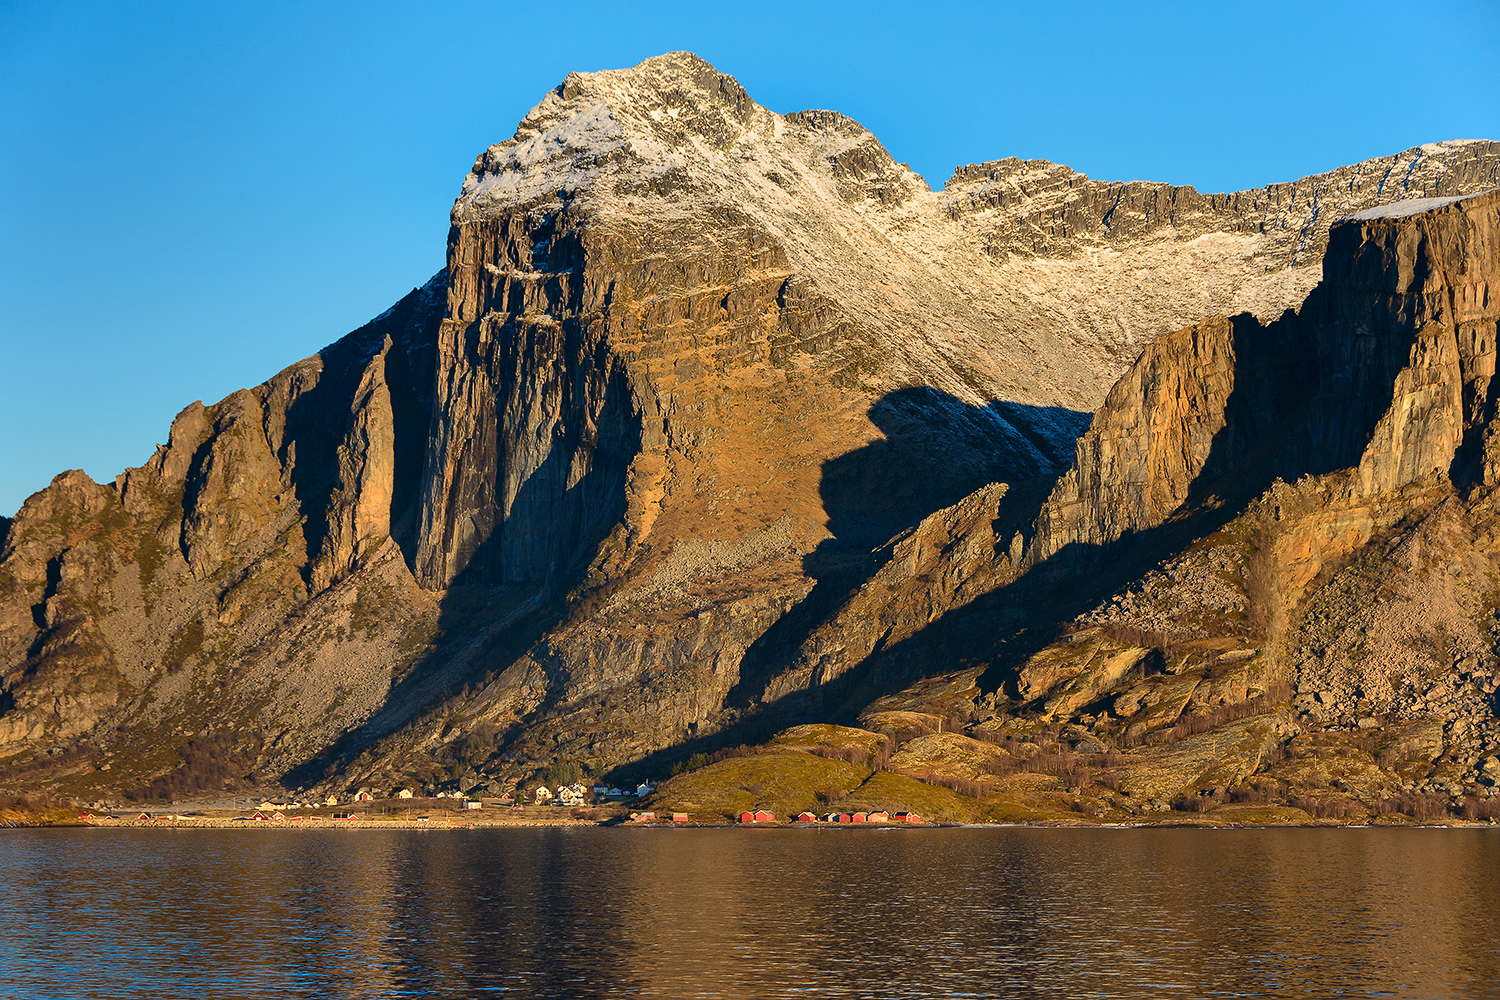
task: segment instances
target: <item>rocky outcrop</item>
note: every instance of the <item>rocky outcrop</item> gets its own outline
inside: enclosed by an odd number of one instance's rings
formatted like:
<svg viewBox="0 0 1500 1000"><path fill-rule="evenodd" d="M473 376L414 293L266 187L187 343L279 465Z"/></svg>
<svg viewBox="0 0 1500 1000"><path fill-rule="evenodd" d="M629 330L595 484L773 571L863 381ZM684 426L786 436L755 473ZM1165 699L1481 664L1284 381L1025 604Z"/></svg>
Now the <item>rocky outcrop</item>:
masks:
<svg viewBox="0 0 1500 1000"><path fill-rule="evenodd" d="M1037 564L1072 544L1099 546L1160 524L1261 447L1261 475L1296 476L1357 467L1358 492L1379 495L1454 473L1463 485L1494 485L1489 391L1499 308L1489 294L1500 264L1494 229L1500 217L1500 192L1362 212L1335 227L1324 279L1299 314L1264 327L1249 317L1215 319L1156 341L1117 385L1078 444L1076 460L1039 515L1029 561Z"/></svg>
<svg viewBox="0 0 1500 1000"><path fill-rule="evenodd" d="M1451 776L1422 785L1399 769L1370 768L1360 791L1476 787L1481 761L1499 738L1493 708L1497 661L1488 627L1495 615L1493 412L1489 398L1499 308L1489 292L1500 272L1500 191L1466 198L1419 201L1356 214L1334 227L1323 280L1299 313L1265 326L1248 316L1209 320L1156 341L1114 388L1077 446L1075 462L1041 507L1023 556L1000 551L969 575L1049 601L1016 630L1063 618L1065 635L1015 664L996 696L1022 704L1032 720L1071 722L1095 742L1128 750L1152 739L1170 750L1130 750L1124 781L1152 795L1177 795L1216 768L1212 741L1176 744L1173 734L1258 713L1271 717L1256 733L1256 752L1213 780L1235 783L1276 762L1261 760L1266 739L1326 728L1362 730L1445 719L1447 735L1421 769ZM1068 593L1102 570L1105 590L1071 623ZM926 569L928 578L972 559L957 554ZM1052 590L1024 589L1035 578L1050 581ZM938 634L957 609L926 628ZM911 584L895 605L911 607ZM1159 564L1133 581L1143 561ZM1277 780L1300 781L1295 766ZM970 606L994 595L969 595Z"/></svg>
<svg viewBox="0 0 1500 1000"><path fill-rule="evenodd" d="M1192 187L1140 181L1110 182L1093 180L1065 166L1042 160L1007 159L959 167L943 189L949 213L957 217L988 214L994 221L988 244L991 254L1057 255L1089 242L1122 243L1165 232L1176 238L1194 239L1213 233L1244 233L1271 237L1262 253L1282 268L1319 261L1327 247L1331 227L1339 220L1376 203L1456 196L1500 185L1494 157L1495 142L1462 140L1429 144L1289 182L1228 194L1201 193Z"/></svg>
<svg viewBox="0 0 1500 1000"><path fill-rule="evenodd" d="M146 463L101 486L80 472L66 473L28 501L9 527L0 556L1 747L51 746L86 735L99 746L133 746L141 754L170 734L225 727L248 734L268 730L302 752L325 743L348 721L331 716L360 686L366 715L387 690L403 632L429 612L401 579L411 580L400 554L414 539L417 479L429 410L433 347L447 280L443 272L364 328L254 389L237 392L211 407L196 402L177 416L168 439ZM384 621L353 615L366 633L350 641L351 603L378 590L393 602ZM288 637L301 634L308 647L291 653ZM367 658L350 674L350 646ZM304 615L322 618L310 631Z"/></svg>

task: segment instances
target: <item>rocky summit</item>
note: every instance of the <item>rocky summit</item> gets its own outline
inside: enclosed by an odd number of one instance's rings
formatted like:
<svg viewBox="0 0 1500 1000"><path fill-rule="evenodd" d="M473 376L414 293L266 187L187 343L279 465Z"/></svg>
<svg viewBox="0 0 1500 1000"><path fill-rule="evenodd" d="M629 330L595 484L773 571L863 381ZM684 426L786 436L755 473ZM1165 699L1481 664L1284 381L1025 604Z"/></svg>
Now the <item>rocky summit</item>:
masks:
<svg viewBox="0 0 1500 1000"><path fill-rule="evenodd" d="M510 792L564 772L621 782L679 774L655 790L657 807L723 813L764 804L792 810L847 800L959 818L1118 817L1170 810L1270 821L1486 810L1500 774L1496 689L1500 632L1500 383L1494 380L1500 274L1500 142L1441 142L1259 190L1214 195L1152 182L1098 182L1054 163L1005 159L961 168L936 192L857 123L831 110L775 114L700 58L677 52L622 71L571 74L472 167L454 203L445 268L362 328L253 388L183 410L150 460L104 485L67 471L0 525L0 789L109 801L211 796L232 787Z"/></svg>

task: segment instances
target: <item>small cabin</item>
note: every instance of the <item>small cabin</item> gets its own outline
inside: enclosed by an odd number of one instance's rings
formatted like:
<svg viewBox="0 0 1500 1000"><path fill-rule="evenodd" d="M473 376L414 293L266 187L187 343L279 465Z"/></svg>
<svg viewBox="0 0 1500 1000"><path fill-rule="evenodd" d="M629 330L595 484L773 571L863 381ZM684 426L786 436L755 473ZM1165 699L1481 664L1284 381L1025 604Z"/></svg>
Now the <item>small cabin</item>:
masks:
<svg viewBox="0 0 1500 1000"><path fill-rule="evenodd" d="M896 820L901 822L918 823L923 822L923 818L913 812L898 812L895 816Z"/></svg>
<svg viewBox="0 0 1500 1000"><path fill-rule="evenodd" d="M409 799L413 798L413 793L411 789L407 788L401 788L395 792L395 797L399 799Z"/></svg>
<svg viewBox="0 0 1500 1000"><path fill-rule="evenodd" d="M367 791L361 791L355 795L355 801L360 802L369 802L374 800L373 794Z"/></svg>
<svg viewBox="0 0 1500 1000"><path fill-rule="evenodd" d="M884 811L876 811L868 814L866 818L867 822L878 823L890 822L890 815Z"/></svg>
<svg viewBox="0 0 1500 1000"><path fill-rule="evenodd" d="M837 813L835 821L839 823L849 823L854 821L853 814L847 813Z"/></svg>
<svg viewBox="0 0 1500 1000"><path fill-rule="evenodd" d="M798 814L797 819L798 822L816 822L817 818L816 815L808 811L804 811Z"/></svg>
<svg viewBox="0 0 1500 1000"><path fill-rule="evenodd" d="M269 818L261 812L257 810L251 817L253 821L265 821Z"/></svg>
<svg viewBox="0 0 1500 1000"><path fill-rule="evenodd" d="M776 822L776 817L774 813L764 810L757 810L754 814L754 822L760 823L765 822Z"/></svg>
<svg viewBox="0 0 1500 1000"><path fill-rule="evenodd" d="M469 799L471 800L465 800L464 807L467 810L477 810L481 809L483 804L481 800Z"/></svg>
<svg viewBox="0 0 1500 1000"><path fill-rule="evenodd" d="M682 812L673 812L671 816L672 822L677 823L682 823L689 822L689 814Z"/></svg>
<svg viewBox="0 0 1500 1000"><path fill-rule="evenodd" d="M854 812L851 816L851 822L858 823L868 822L868 814L864 812Z"/></svg>

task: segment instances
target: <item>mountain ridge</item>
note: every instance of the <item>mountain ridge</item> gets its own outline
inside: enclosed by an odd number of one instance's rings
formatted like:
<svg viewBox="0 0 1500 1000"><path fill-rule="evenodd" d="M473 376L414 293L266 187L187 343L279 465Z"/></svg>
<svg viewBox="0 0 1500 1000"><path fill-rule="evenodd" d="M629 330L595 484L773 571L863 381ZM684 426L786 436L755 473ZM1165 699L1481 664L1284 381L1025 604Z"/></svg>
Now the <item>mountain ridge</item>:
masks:
<svg viewBox="0 0 1500 1000"><path fill-rule="evenodd" d="M1094 182L1056 165L1010 160L959 168L948 188L933 193L858 124L831 111L776 115L697 57L673 53L628 70L572 75L475 164L453 209L446 268L368 325L254 389L184 410L152 460L104 487L71 472L28 501L0 538L0 748L20 775L53 776L44 751L89 743L92 765L64 776L82 787L116 787L169 770L184 739L228 726L258 780L516 784L556 759L603 770L654 767L694 748L804 718L907 712L924 697L893 690L928 627L950 615L985 616L992 634L1019 627L1020 645L981 637L970 712L1050 686L1028 658L1061 655L993 595L1068 579L1067 546L1173 531L1204 467L1232 472L1260 447L1258 431L1213 467L1204 444L1280 408L1277 393L1251 400L1231 376L1242 355L1259 358L1253 383L1277 383L1275 353L1238 345L1248 331L1293 331L1332 231L1363 234L1338 252L1356 259L1382 226L1437 233L1434 254L1380 250L1394 260L1437 260L1463 237L1428 225L1451 205L1408 219L1335 220L1413 193L1441 199L1500 182L1500 143L1441 143L1257 191L1215 196L1163 185ZM1224 420L1143 480L1147 505L1079 479L1111 418L1120 422L1118 455L1131 454L1141 420L1165 419L1146 443L1215 411ZM1487 483L1487 388L1445 374L1473 412L1452 425ZM1402 490L1377 458L1359 472L1384 493ZM1413 455L1441 452L1438 430L1421 431ZM1219 306L1254 306L1251 317L1210 320ZM1060 706L1099 689L1073 677ZM1334 324L1353 330L1376 295ZM1376 427L1399 452L1405 431Z"/></svg>

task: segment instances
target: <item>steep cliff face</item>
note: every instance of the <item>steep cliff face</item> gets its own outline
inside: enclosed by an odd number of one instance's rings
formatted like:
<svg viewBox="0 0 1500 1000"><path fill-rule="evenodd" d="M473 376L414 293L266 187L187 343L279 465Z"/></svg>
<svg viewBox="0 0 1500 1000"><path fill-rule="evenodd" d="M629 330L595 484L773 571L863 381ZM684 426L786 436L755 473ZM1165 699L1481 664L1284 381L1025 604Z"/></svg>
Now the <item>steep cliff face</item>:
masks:
<svg viewBox="0 0 1500 1000"><path fill-rule="evenodd" d="M1146 183L1102 184L1047 163L1006 161L965 168L935 193L858 124L834 112L771 113L703 60L679 52L621 71L572 75L475 163L453 208L446 269L379 319L260 386L184 410L156 455L109 486L69 472L0 528L0 746L25 767L46 765L38 751L93 742L71 779L100 788L127 781L89 768L130 759L135 781L170 769L184 739L227 728L261 778L515 784L556 758L593 767L646 766L789 719L905 711L890 686L963 668L912 703L958 697L971 713L1019 707L1056 722L1168 658L1145 641L1158 605L1115 597L1158 573L1162 595L1193 581L1190 619L1228 655L1303 629L1305 600L1353 557L1458 488L1459 520L1430 538L1486 537L1472 515L1493 483L1493 197L1419 206L1400 199L1464 194L1500 183L1500 145L1443 143L1260 191L1217 196ZM1153 681L1101 741L1173 725L1191 697ZM1191 696L1220 704L1292 673L1282 654L1246 658ZM1398 203L1332 228L1334 215ZM1052 647L1060 621L1085 637Z"/></svg>
<svg viewBox="0 0 1500 1000"><path fill-rule="evenodd" d="M1116 386L1078 444L1076 460L1039 516L1032 564L1072 544L1101 545L1160 524L1260 447L1261 473L1289 478L1356 467L1359 494L1391 494L1410 486L1447 478L1463 486L1494 486L1490 396L1497 308L1488 291L1500 261L1494 230L1500 192L1466 198L1417 200L1355 214L1334 228L1324 279L1300 311L1266 327L1248 318L1216 319L1156 341Z"/></svg>
<svg viewBox="0 0 1500 1000"><path fill-rule="evenodd" d="M1493 486L1491 379L1496 309L1487 292L1498 260L1492 234L1498 194L1463 199L1418 200L1357 214L1335 226L1324 278L1300 310L1263 325L1252 316L1216 317L1155 340L1114 386L1077 443L1074 460L1039 508L1013 502L1008 517L1002 515L1001 492L982 492L928 519L892 548L893 560L804 644L793 667L773 687L781 693L843 675L858 665L878 671L877 649L912 639L949 611L1011 585L1028 573L1063 584L1121 560L1121 542L1160 552L1210 530L1215 509L1221 522L1276 479L1337 473L1338 490L1363 507L1353 537L1327 542L1315 568L1304 553L1289 605L1320 569L1412 509L1400 491L1449 482L1464 490ZM1197 513L1203 523L1155 542L1140 540L1171 520ZM988 610L988 621L1023 627L1017 600ZM1031 698L1049 687L1034 671L1022 684ZM968 508L982 509L984 517L960 516Z"/></svg>
<svg viewBox="0 0 1500 1000"><path fill-rule="evenodd" d="M176 736L206 728L242 733L247 741L295 732L319 744L348 722L338 712L365 712L384 695L404 632L426 614L401 554L415 542L416 492L431 397L433 350L447 280L441 274L361 330L267 382L207 407L195 402L176 417L168 439L145 464L102 486L78 471L62 474L18 512L0 550L0 643L5 668L0 676L0 749L67 745L81 737L149 759ZM377 587L401 607L356 640L349 632L350 605L358 593Z"/></svg>
<svg viewBox="0 0 1500 1000"><path fill-rule="evenodd" d="M1500 272L1500 191L1467 198L1419 200L1355 214L1334 227L1322 282L1301 310L1264 327L1250 316L1210 320L1156 341L1113 388L1025 538L1006 549L987 524L974 525L949 551L882 594L886 617L905 615L908 648L871 656L864 669L900 676L961 636L995 688L954 686L960 697L936 711L980 712L978 723L1025 735L1037 722L1071 728L1076 743L1121 749L1125 787L1169 797L1262 774L1286 783L1333 780L1351 794L1485 790L1483 762L1500 747L1492 696L1496 688L1493 410L1490 393L1499 307L1490 292ZM1306 740L1312 758L1338 753L1349 730L1389 742L1362 771L1328 770L1327 762L1278 763L1264 748ZM1177 749L1180 733L1210 730L1220 718L1262 717L1254 754L1237 756L1209 741ZM933 711L926 680L866 712L872 725L896 709ZM959 569L966 580L987 582L935 615L928 604L946 591L931 582ZM975 642L972 632L1009 614L1009 634L1037 633L1031 643ZM1424 726L1437 726L1419 765L1400 757L1403 739ZM945 512L916 529L931 534L952 516Z"/></svg>
<svg viewBox="0 0 1500 1000"><path fill-rule="evenodd" d="M754 104L736 83L695 58L679 54L616 73L574 74L522 122L515 137L481 155L454 210L449 269L454 277L439 353L436 421L429 449L419 573L428 586L444 587L478 559L496 582L540 581L579 560L624 516L626 537L643 541L663 506L697 491L681 483L729 449L746 451L747 437L774 436L773 451L800 453L799 462L825 461L879 434L862 415L890 391L927 385L975 408L1001 397L1032 403L1083 398L1090 390L1078 371L1047 372L1064 341L1049 331L1028 351L947 275L932 281L933 263L899 237L899 212L930 192L858 125L831 112L780 116ZM1012 427L996 412L983 428L988 448L1015 453L1031 474L1049 465L1032 441L1065 442L1066 427ZM769 468L745 504L765 510L795 506ZM761 413L748 435L734 426L736 410ZM837 422L831 427L807 427L809 410ZM871 287L872 266L887 277Z"/></svg>

